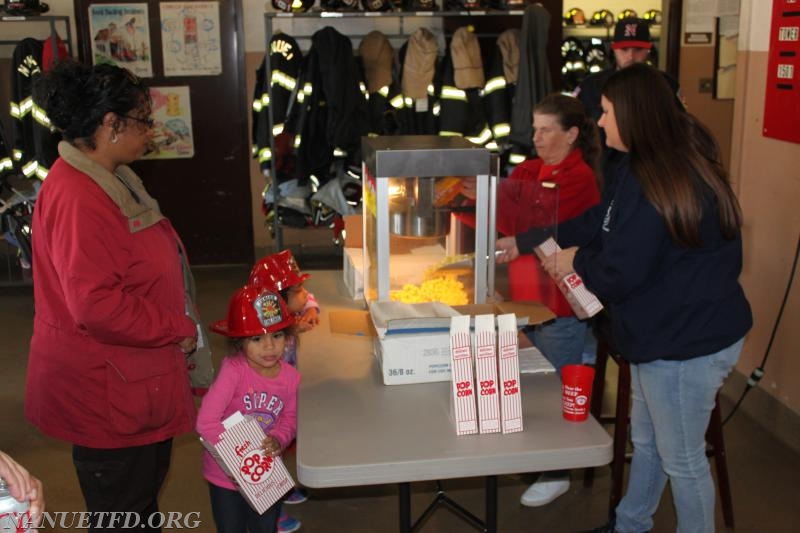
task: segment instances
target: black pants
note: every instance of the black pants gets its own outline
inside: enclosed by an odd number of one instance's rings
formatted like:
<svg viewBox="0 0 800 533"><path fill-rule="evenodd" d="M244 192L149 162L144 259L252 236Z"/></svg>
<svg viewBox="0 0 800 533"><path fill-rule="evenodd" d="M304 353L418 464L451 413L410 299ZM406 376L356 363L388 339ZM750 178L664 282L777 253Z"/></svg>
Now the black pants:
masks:
<svg viewBox="0 0 800 533"><path fill-rule="evenodd" d="M210 498L214 520L217 527L217 533L275 533L277 529L277 524L281 508L281 501L276 503L261 515L255 511L238 491L224 488L209 483Z"/></svg>
<svg viewBox="0 0 800 533"><path fill-rule="evenodd" d="M139 532L161 532L161 517L152 515L158 512L157 497L169 469L171 457L172 439L143 446L113 449L97 449L73 445L73 460L82 492L88 512L92 513L90 531L105 531L109 529L108 516L99 525L97 520L103 520L103 515L94 514L100 512L135 513L139 515L139 524L145 525L134 527ZM116 528L121 528L122 524L117 522ZM133 519L127 516L130 525Z"/></svg>

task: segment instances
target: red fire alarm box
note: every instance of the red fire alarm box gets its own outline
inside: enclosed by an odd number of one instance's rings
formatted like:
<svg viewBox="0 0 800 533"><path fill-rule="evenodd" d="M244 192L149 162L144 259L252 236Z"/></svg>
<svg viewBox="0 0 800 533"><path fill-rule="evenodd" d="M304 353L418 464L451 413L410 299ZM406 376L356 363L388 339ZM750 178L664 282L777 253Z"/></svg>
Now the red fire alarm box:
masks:
<svg viewBox="0 0 800 533"><path fill-rule="evenodd" d="M800 4L799 0L774 0L771 27L763 133L764 136L800 143L800 72Z"/></svg>

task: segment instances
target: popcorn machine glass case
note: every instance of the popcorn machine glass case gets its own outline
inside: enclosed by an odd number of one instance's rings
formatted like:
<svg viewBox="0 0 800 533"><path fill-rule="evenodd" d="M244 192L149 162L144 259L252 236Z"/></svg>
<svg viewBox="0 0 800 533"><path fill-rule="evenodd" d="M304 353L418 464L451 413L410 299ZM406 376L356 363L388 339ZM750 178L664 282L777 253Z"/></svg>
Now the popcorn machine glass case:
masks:
<svg viewBox="0 0 800 533"><path fill-rule="evenodd" d="M452 305L483 303L494 293L494 271L496 175L491 172L491 153L459 137L419 136L387 136L366 138L362 141L364 202L363 228L364 256L364 294L367 302L396 300L410 303L438 301ZM465 183L475 186L475 202L467 202L460 192ZM470 206L458 213L463 202Z"/></svg>

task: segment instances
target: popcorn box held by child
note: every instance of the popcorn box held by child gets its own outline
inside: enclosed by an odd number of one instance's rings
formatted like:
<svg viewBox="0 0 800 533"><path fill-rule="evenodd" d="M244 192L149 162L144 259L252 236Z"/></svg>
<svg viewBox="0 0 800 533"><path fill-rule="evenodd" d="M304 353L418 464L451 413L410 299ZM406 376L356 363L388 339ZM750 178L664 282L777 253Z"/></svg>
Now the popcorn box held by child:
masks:
<svg viewBox="0 0 800 533"><path fill-rule="evenodd" d="M265 436L258 422L251 417L243 415L237 411L223 421L224 430L217 445L200 438L201 442L221 467L234 481L240 492L256 512L262 514L279 500L296 485L285 467L281 458L268 456L261 447Z"/></svg>

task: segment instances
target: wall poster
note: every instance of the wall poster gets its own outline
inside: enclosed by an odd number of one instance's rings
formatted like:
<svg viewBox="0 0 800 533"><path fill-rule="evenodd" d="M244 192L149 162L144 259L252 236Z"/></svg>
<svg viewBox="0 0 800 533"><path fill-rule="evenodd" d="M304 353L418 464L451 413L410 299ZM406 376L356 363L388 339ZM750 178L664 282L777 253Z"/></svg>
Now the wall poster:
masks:
<svg viewBox="0 0 800 533"><path fill-rule="evenodd" d="M146 3L131 3L129 4L95 4L89 6L90 35L92 40L92 58L93 64L109 63L126 68L140 77L152 77L152 51L148 23L148 9Z"/></svg>
<svg viewBox="0 0 800 533"><path fill-rule="evenodd" d="M177 86L173 87L150 87L150 93L152 100L152 117L154 121L154 135L149 150L142 159L166 159L189 158L194 157L194 148L189 86Z"/></svg>
<svg viewBox="0 0 800 533"><path fill-rule="evenodd" d="M164 76L211 76L220 74L222 70L220 35L219 4L216 0L206 2L160 2L160 13L164 67Z"/></svg>

